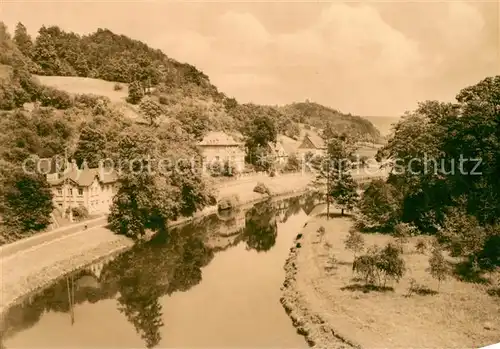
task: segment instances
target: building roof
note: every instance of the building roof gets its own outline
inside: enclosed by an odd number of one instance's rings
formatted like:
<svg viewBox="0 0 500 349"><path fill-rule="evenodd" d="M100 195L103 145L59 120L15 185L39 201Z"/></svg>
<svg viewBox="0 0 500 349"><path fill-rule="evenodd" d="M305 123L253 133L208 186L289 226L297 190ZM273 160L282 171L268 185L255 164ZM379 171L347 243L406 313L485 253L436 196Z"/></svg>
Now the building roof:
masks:
<svg viewBox="0 0 500 349"><path fill-rule="evenodd" d="M65 177L79 186L86 187L90 186L94 181L97 178L101 183L106 184L113 183L118 180L118 176L117 172L113 170L103 169L102 171L98 168L87 168L79 169L74 167L66 173L66 177L64 174L60 174L57 178L48 178L47 180L50 185L58 185L63 183Z"/></svg>
<svg viewBox="0 0 500 349"><path fill-rule="evenodd" d="M288 155L296 153L298 148L301 144L299 142L291 138L284 135L279 135L278 138L278 142L280 143L284 150Z"/></svg>
<svg viewBox="0 0 500 349"><path fill-rule="evenodd" d="M273 143L275 142L268 142L268 145L271 150L273 153L282 154L288 154L281 143L279 142Z"/></svg>
<svg viewBox="0 0 500 349"><path fill-rule="evenodd" d="M200 146L209 146L213 145L224 146L239 146L243 144L242 142L237 142L234 138L227 134L223 132L209 132L203 139L202 141L197 144Z"/></svg>
<svg viewBox="0 0 500 349"><path fill-rule="evenodd" d="M315 134L309 134L305 136L303 142L307 139L311 142L315 149L326 149L326 145L322 138L319 136Z"/></svg>

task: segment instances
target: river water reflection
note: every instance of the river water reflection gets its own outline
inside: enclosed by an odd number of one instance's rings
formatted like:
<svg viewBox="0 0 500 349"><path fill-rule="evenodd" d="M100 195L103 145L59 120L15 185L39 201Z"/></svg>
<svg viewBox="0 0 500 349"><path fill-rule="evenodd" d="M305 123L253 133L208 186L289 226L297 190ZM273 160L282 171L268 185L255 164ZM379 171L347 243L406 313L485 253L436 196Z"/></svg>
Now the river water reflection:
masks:
<svg viewBox="0 0 500 349"><path fill-rule="evenodd" d="M140 245L112 259L102 261L72 274L36 295L9 310L2 327L2 348L154 348L223 348L279 348L308 348L305 339L297 334L279 301L284 274L283 266L294 238L303 226L316 201L311 195L278 201L262 202L245 211L241 210L225 216L214 215L171 231L168 236L158 236L153 241Z"/></svg>

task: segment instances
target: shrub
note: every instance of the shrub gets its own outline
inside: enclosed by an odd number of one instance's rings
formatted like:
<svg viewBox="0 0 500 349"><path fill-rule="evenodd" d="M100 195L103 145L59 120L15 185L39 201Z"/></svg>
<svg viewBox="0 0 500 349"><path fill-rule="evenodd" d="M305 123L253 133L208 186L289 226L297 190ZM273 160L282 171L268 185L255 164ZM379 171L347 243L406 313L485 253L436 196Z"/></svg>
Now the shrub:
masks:
<svg viewBox="0 0 500 349"><path fill-rule="evenodd" d="M85 107L89 108L93 108L100 104L100 103L104 103L106 105L111 101L106 97L93 94L76 94L74 98L75 104L79 104Z"/></svg>
<svg viewBox="0 0 500 349"><path fill-rule="evenodd" d="M128 102L132 104L138 104L144 96L144 92L141 83L137 81L135 81L129 84L127 101Z"/></svg>
<svg viewBox="0 0 500 349"><path fill-rule="evenodd" d="M114 91L120 91L124 88L123 87L120 83L115 83L113 89L114 87Z"/></svg>
<svg viewBox="0 0 500 349"><path fill-rule="evenodd" d="M40 94L40 101L42 106L49 107L53 107L57 109L67 109L69 108L74 104L69 94L64 91L59 90L51 87L44 87Z"/></svg>
<svg viewBox="0 0 500 349"><path fill-rule="evenodd" d="M383 230L390 231L397 223L397 221L401 215L402 201L402 196L400 191L390 184L386 183L382 180L373 180L367 187L358 203L358 208L360 213L360 217L363 217L364 225L368 228L375 227Z"/></svg>
<svg viewBox="0 0 500 349"><path fill-rule="evenodd" d="M352 251L354 254L354 259L356 258L356 254L363 251L364 247L364 238L362 234L354 229L350 229L349 232L348 236L344 242L345 244L345 248L348 250Z"/></svg>
<svg viewBox="0 0 500 349"><path fill-rule="evenodd" d="M322 226L320 227L319 227L317 231L320 241L320 243L323 239L326 232L325 228Z"/></svg>
<svg viewBox="0 0 500 349"><path fill-rule="evenodd" d="M358 257L354 259L352 270L356 273L360 275L364 280L366 284L375 284L378 278L378 274L377 265L379 250L377 246L373 246L368 249L366 254Z"/></svg>
<svg viewBox="0 0 500 349"><path fill-rule="evenodd" d="M285 171L290 172L295 172L300 170L300 162L298 158L295 154L292 154L288 156L287 162L285 167Z"/></svg>
<svg viewBox="0 0 500 349"><path fill-rule="evenodd" d="M427 248L427 245L424 239L420 239L416 242L415 247L416 251L419 253L424 254Z"/></svg>
<svg viewBox="0 0 500 349"><path fill-rule="evenodd" d="M221 210L232 209L238 206L238 205L240 201L238 195L232 195L232 196L221 199L218 204L218 210Z"/></svg>
<svg viewBox="0 0 500 349"><path fill-rule="evenodd" d="M387 279L391 279L397 282L403 277L406 270L404 261L400 255L400 250L390 243L380 252L377 267L382 273L384 278L384 287Z"/></svg>
<svg viewBox="0 0 500 349"><path fill-rule="evenodd" d="M436 246L433 249L431 257L429 259L429 266L428 270L433 278L438 279L438 290L439 292L440 282L446 279L449 272L449 266L444 257L440 248Z"/></svg>
<svg viewBox="0 0 500 349"><path fill-rule="evenodd" d="M260 194L264 194L271 195L271 193L269 189L264 183L260 182L256 185L256 186L253 191L258 193Z"/></svg>
<svg viewBox="0 0 500 349"><path fill-rule="evenodd" d="M409 238L413 235L415 231L415 227L407 223L398 223L394 228L394 237L395 237L401 251L402 252L405 244L407 243Z"/></svg>
<svg viewBox="0 0 500 349"><path fill-rule="evenodd" d="M400 250L392 244L388 243L385 248L381 250L374 246L370 248L366 254L358 257L354 260L353 267L353 271L361 275L365 281L366 284L374 284L378 282L378 286L384 286L389 278L398 282L404 275L406 269L404 261L400 255Z"/></svg>
<svg viewBox="0 0 500 349"><path fill-rule="evenodd" d="M71 208L73 217L76 221L81 221L89 217L89 214L87 209L86 208L82 206L77 206L79 207L73 207ZM70 208L69 207L66 211L66 213L69 213Z"/></svg>

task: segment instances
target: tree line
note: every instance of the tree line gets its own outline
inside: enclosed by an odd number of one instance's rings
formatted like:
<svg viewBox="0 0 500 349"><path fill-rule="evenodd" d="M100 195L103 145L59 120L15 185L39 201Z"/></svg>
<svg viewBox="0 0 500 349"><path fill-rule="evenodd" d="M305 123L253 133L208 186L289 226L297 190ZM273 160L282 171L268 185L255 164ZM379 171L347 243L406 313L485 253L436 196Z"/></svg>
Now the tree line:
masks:
<svg viewBox="0 0 500 349"><path fill-rule="evenodd" d="M377 180L370 183L364 192L358 204L357 226L362 230L383 231L393 234L402 223L409 225L413 234L425 234L435 236L441 247L449 251L452 256L462 257L472 270L491 270L500 265L500 182L498 178L500 171L500 76L487 78L472 86L466 87L459 92L454 103L428 101L421 103L416 111L407 114L394 126L392 136L386 146L381 149L377 155L378 160L389 159L394 167L387 181ZM405 169L396 171L396 166Z"/></svg>

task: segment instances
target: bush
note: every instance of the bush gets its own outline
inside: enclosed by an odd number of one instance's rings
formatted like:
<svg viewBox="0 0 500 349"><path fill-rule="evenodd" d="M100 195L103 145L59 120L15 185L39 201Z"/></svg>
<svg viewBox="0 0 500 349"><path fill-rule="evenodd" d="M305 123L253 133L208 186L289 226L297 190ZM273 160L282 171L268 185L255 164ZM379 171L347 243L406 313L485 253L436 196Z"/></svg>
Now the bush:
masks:
<svg viewBox="0 0 500 349"><path fill-rule="evenodd" d="M325 228L322 226L318 228L317 233L320 239L320 241L322 241L326 232Z"/></svg>
<svg viewBox="0 0 500 349"><path fill-rule="evenodd" d="M398 223L394 228L394 234L393 234L402 253L403 253L404 249L404 245L408 242L409 237L410 237L417 233L417 229L413 226L407 223Z"/></svg>
<svg viewBox="0 0 500 349"><path fill-rule="evenodd" d="M44 87L40 95L40 101L42 106L49 107L53 107L57 109L67 109L69 108L74 104L69 94L64 91L59 90L51 87Z"/></svg>
<svg viewBox="0 0 500 349"><path fill-rule="evenodd" d="M439 292L440 282L446 279L449 272L449 266L444 257L441 250L438 246L434 246L431 257L429 259L429 266L428 270L433 278L438 279L438 290Z"/></svg>
<svg viewBox="0 0 500 349"><path fill-rule="evenodd" d="M144 96L144 92L141 83L137 81L135 81L129 84L127 102L133 104L138 104Z"/></svg>
<svg viewBox="0 0 500 349"><path fill-rule="evenodd" d="M253 191L260 194L264 194L271 195L271 193L269 189L264 183L260 182L256 185L256 186Z"/></svg>
<svg viewBox="0 0 500 349"><path fill-rule="evenodd" d="M385 286L386 282L391 279L397 282L402 278L406 270L404 261L400 255L400 250L392 244L390 242L382 251L376 246L371 247L366 254L355 258L353 265L353 271L354 271L362 276L366 284L373 284L378 283L379 286Z"/></svg>
<svg viewBox="0 0 500 349"><path fill-rule="evenodd" d="M120 91L124 88L123 87L120 83L115 83L113 89L114 87L114 91Z"/></svg>
<svg viewBox="0 0 500 349"><path fill-rule="evenodd" d="M89 215L88 211L85 207L81 206L77 206L79 207L72 207L71 209L72 211L73 219L77 221L81 221L89 217ZM67 208L66 212L68 215L70 208Z"/></svg>
<svg viewBox="0 0 500 349"><path fill-rule="evenodd" d="M292 154L288 156L287 162L285 167L285 171L290 172L296 172L300 170L300 162L298 158L295 154Z"/></svg>
<svg viewBox="0 0 500 349"><path fill-rule="evenodd" d="M401 215L402 201L402 196L400 191L390 184L389 184L380 179L371 181L358 203L358 208L360 213L360 217L363 217L364 225L368 228L377 228L381 230L388 231L393 229Z"/></svg>
<svg viewBox="0 0 500 349"><path fill-rule="evenodd" d="M424 254L427 248L427 244L424 239L420 239L416 242L415 246L415 250L419 253Z"/></svg>
<svg viewBox="0 0 500 349"><path fill-rule="evenodd" d="M222 210L232 209L238 206L240 201L238 196L236 194L222 199L221 199L218 204L218 209L219 211Z"/></svg>
<svg viewBox="0 0 500 349"><path fill-rule="evenodd" d="M93 108L100 104L100 103L104 103L106 105L110 102L109 98L106 97L93 94L76 94L74 98L75 104L78 104L88 108Z"/></svg>
<svg viewBox="0 0 500 349"><path fill-rule="evenodd" d="M354 254L354 259L356 258L356 254L363 251L364 247L364 238L362 234L354 229L350 229L349 232L348 236L344 242L345 244L345 248L348 250L352 251Z"/></svg>
<svg viewBox="0 0 500 349"><path fill-rule="evenodd" d="M360 276L364 279L365 284L376 284L378 277L377 262L378 260L379 250L377 246L370 247L365 255L362 255L354 259L352 270Z"/></svg>

